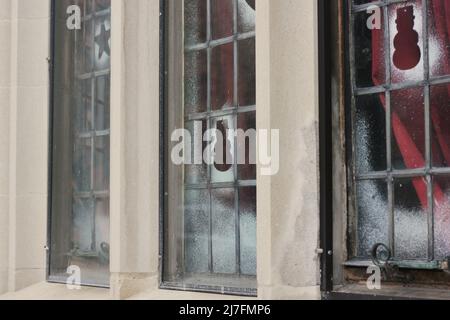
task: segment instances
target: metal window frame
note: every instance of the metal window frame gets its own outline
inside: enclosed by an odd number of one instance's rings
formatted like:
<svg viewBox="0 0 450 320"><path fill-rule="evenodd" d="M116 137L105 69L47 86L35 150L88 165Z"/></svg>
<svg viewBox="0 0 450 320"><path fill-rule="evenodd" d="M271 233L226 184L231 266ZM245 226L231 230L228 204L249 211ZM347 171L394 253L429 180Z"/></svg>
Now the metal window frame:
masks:
<svg viewBox="0 0 450 320"><path fill-rule="evenodd" d="M333 290L333 181L333 154L332 131L332 72L331 27L331 6L329 0L317 0L318 11L318 43L319 83L319 154L320 188L319 192L320 200L320 245L322 253L320 259L320 286L323 293L327 294Z"/></svg>
<svg viewBox="0 0 450 320"><path fill-rule="evenodd" d="M428 33L429 27L428 14L429 0L422 0L422 26L421 35L423 44L421 50L423 54L423 80L417 81L407 81L393 84L391 77L391 61L390 57L391 47L390 38L391 34L389 18L389 8L393 5L405 3L405 0L383 0L361 5L355 4L355 0L349 0L345 14L350 24L346 48L349 55L350 97L348 102L351 106L350 117L351 127L346 129L351 131L351 140L347 142L352 155L348 162L349 185L350 197L349 207L353 207L355 215L352 219L357 220L357 203L355 185L361 181L386 181L388 193L389 223L388 237L390 241L388 245L394 257L395 255L395 180L403 178L426 178L427 182L428 216L428 238L427 259L396 260L397 264L416 269L439 269L440 261L435 260L434 238L433 177L450 174L450 167L439 168L433 167L431 149L431 118L430 114L431 106L430 88L435 85L450 84L450 75L433 77L430 73L429 60L429 38ZM423 89L424 95L425 148L425 167L421 169L396 169L392 162L393 139L392 132L392 113L391 92L411 88ZM354 115L356 111L355 97L366 96L384 92L386 99L386 141L387 169L383 171L372 172L361 174L356 172L354 122ZM386 72L385 85L361 88L357 86L355 72L355 55L354 32L355 14L365 12L370 5L378 5L382 10L384 21L383 35L384 45L389 55L385 55L384 65ZM349 263L356 262L362 259L351 257ZM354 221L355 229L358 221ZM413 0L407 3L414 4Z"/></svg>
<svg viewBox="0 0 450 320"><path fill-rule="evenodd" d="M50 1L50 40L49 47L50 57L48 58L49 66L48 72L49 82L49 87L48 91L49 103L48 126L48 135L47 139L49 144L47 152L48 158L47 171L48 169L47 186L47 234L46 255L46 268L45 273L47 282L52 282L51 278L51 258L50 251L52 240L52 235L51 231L52 223L52 201L53 179L53 137L54 133L53 120L55 99L53 94L55 81L54 72L54 63L53 63L55 55L56 25L56 15L55 0Z"/></svg>
<svg viewBox="0 0 450 320"><path fill-rule="evenodd" d="M255 32L239 33L237 24L238 16L238 0L233 0L233 36L217 39L212 39L211 30L211 0L207 0L207 38L205 43L185 48L185 52L207 50L208 77L207 86L207 112L192 114L185 116L184 123L199 120L206 120L209 130L211 123L211 119L227 116L234 116L234 126L237 127L237 114L256 112L256 105L246 106L239 106L237 90L238 82L238 45L238 41L257 37ZM165 113L166 115L166 80L168 76L166 69L167 34L166 0L160 0L160 128L160 198L160 213L159 256L160 282L159 286L161 289L190 291L208 293L220 293L226 295L232 295L256 297L258 289L208 285L194 285L169 282L164 280L165 230L164 218L166 209L164 192L165 188L166 158L166 142L167 135ZM233 50L234 54L233 61L234 75L233 84L234 88L233 107L225 110L212 110L211 97L211 53L213 48L221 45L233 43ZM256 180L242 181L238 180L238 167L236 162L233 167L235 178L233 182L225 183L211 183L211 166L208 166L208 180L207 184L188 185L183 188L190 189L234 188L235 197L236 231L236 273L229 277L241 276L240 268L239 193L240 187L256 187ZM211 236L209 242L209 270L213 275ZM210 235L212 231L212 211L210 207ZM235 139L235 155L237 146Z"/></svg>
<svg viewBox="0 0 450 320"><path fill-rule="evenodd" d="M327 299L374 299L374 295L343 293L335 292L333 281L333 214L332 187L333 183L332 152L333 145L330 137L332 130L332 124L331 117L327 115L332 113L332 71L330 66L333 58L329 44L332 40L331 22L333 18L330 14L330 7L327 0L318 0L319 30L319 97L320 155L320 236L323 253L321 259L321 284L322 298ZM353 174L352 166L353 152L352 134L349 129L352 125L349 115L349 105L351 105L351 97L414 87L428 87L427 92L429 98L429 86L450 83L450 76L440 76L433 78L428 77L428 71L424 70L427 74L423 80L392 85L390 89L383 86L368 88L357 88L347 85L345 87L345 94L346 118L345 122L346 130L345 136L346 142L346 163L349 169L348 176L350 181ZM344 59L342 67L345 74L345 82L351 77L349 65L351 60L350 46L349 5L352 0L340 0L342 4L342 11L338 13L343 16L343 23ZM449 168L434 168L430 167L423 170L391 170L390 175L395 178L400 177L415 177L419 174L426 175L445 175L450 173ZM386 9L389 4L405 2L401 0L394 0L390 2L384 1L373 2L355 7L357 11L364 11L368 6L377 4ZM380 179L387 176L387 172L365 174L358 176L360 180ZM347 192L347 207L352 205L352 184L349 184ZM422 270L435 269L435 265L427 263L422 265ZM429 121L429 99L425 106L428 110L425 121ZM429 146L427 146L427 156L430 157ZM389 295L381 298L393 299ZM428 30L425 23L423 32ZM429 62L427 56L425 56L427 65ZM426 143L430 145L430 139Z"/></svg>
<svg viewBox="0 0 450 320"><path fill-rule="evenodd" d="M47 188L48 192L47 205L47 235L46 256L46 282L51 283L62 284L66 283L66 279L51 274L51 254L52 232L52 218L53 212L52 208L53 192L53 174L54 164L53 159L54 155L53 151L54 143L53 139L55 132L53 124L54 118L55 100L54 96L55 74L56 69L54 63L55 59L56 41L56 22L57 18L56 7L56 0L51 0L50 5L50 41L49 46L50 56L48 59L49 67L48 71L49 79L49 109L48 140L49 144L48 153L48 167ZM98 191L94 190L95 144L95 139L98 137L110 136L111 129L96 130L95 116L96 100L96 79L109 75L112 72L109 66L108 70L96 70L82 74L76 74L74 71L74 78L91 81L91 102L92 122L91 127L88 132L82 134L76 133L78 139L87 139L91 140L91 164L90 181L91 191L87 192L72 193L73 198L82 199L93 199L95 208L95 199L105 199L110 197L110 190L104 190ZM95 43L95 19L100 16L111 14L111 7L109 9L98 11L82 17L82 21L93 20L92 26L93 32L93 40ZM85 287L108 288L111 286L98 284L82 283L81 285ZM94 243L95 241L95 220L94 222L92 232ZM92 54L95 61L95 45ZM94 211L93 216L94 221L96 215Z"/></svg>

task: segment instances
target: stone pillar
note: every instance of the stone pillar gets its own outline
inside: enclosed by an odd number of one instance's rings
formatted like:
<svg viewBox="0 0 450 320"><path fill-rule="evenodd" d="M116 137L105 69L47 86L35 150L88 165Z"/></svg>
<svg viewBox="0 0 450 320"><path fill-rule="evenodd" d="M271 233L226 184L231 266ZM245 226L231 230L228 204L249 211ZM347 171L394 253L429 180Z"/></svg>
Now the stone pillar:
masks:
<svg viewBox="0 0 450 320"><path fill-rule="evenodd" d="M9 255L9 118L10 114L9 109L10 89L10 64L11 52L10 48L11 32L11 0L1 0L0 4L2 8L0 12L0 43L2 44L0 48L0 294L4 293L8 291L8 277Z"/></svg>
<svg viewBox="0 0 450 320"><path fill-rule="evenodd" d="M46 243L47 208L48 136L48 104L49 78L48 65L50 32L50 0L40 0L38 1L10 1L11 5L10 86L9 121L9 181L8 185L9 201L9 239L8 243L9 259L9 291L16 291L38 282L45 281L46 259L45 247Z"/></svg>
<svg viewBox="0 0 450 320"><path fill-rule="evenodd" d="M277 175L270 177L258 176L258 291L260 299L316 299L320 297L319 284L319 258L316 252L319 241L319 210L318 131L317 26L316 1L285 0L281 1L265 0L257 0L257 7L257 121L257 129L280 129L280 170Z"/></svg>
<svg viewBox="0 0 450 320"><path fill-rule="evenodd" d="M112 78L111 101L111 243L111 291L114 298L125 298L145 289L156 289L158 285L159 241L159 17L159 0L112 0Z"/></svg>

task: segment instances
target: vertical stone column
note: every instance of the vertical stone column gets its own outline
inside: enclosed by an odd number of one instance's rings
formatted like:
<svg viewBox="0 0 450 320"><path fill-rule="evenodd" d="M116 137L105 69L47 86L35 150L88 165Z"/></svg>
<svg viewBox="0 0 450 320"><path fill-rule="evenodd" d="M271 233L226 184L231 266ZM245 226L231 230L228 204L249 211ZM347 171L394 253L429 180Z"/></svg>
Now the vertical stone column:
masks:
<svg viewBox="0 0 450 320"><path fill-rule="evenodd" d="M7 292L8 288L9 245L9 118L10 114L9 109L10 91L10 58L11 52L10 48L11 32L11 0L2 0L0 3L2 10L0 10L0 43L2 44L0 47L0 294Z"/></svg>
<svg viewBox="0 0 450 320"><path fill-rule="evenodd" d="M38 1L11 1L11 22L10 70L11 84L9 110L9 260L9 291L15 291L41 281L45 281L46 257L45 247L46 243L47 206L48 130L48 104L49 77L48 66L50 31L50 0L40 0Z"/></svg>
<svg viewBox="0 0 450 320"><path fill-rule="evenodd" d="M257 129L280 129L280 170L278 174L270 177L258 176L258 293L260 298L279 299L289 298L296 299L316 299L320 297L319 286L319 257L316 252L319 240L318 106L317 87L317 26L316 1L282 0L284 1L257 0L257 56Z"/></svg>
<svg viewBox="0 0 450 320"><path fill-rule="evenodd" d="M159 18L159 0L112 0L112 71L111 108L111 260L111 291L114 298L125 298L145 289L155 289L158 285L159 245Z"/></svg>

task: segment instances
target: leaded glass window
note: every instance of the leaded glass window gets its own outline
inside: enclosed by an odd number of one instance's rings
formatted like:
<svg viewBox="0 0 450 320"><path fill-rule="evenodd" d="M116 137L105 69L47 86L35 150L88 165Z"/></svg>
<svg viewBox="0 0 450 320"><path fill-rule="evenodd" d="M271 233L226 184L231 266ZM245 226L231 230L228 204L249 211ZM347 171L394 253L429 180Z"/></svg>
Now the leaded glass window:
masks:
<svg viewBox="0 0 450 320"><path fill-rule="evenodd" d="M79 268L81 284L105 286L109 285L109 188L110 96L110 47L111 23L110 0L56 0L54 4L54 35L52 129L52 173L50 251L49 280L66 282L68 267ZM70 15L80 13L80 28L69 29L67 22ZM80 9L67 12L70 6Z"/></svg>
<svg viewBox="0 0 450 320"><path fill-rule="evenodd" d="M234 129L241 129L246 132L256 129L255 64L255 0L191 0L179 1L169 0L167 4L167 34L166 131L166 153L164 265L164 280L166 285L194 289L212 286L218 290L249 289L255 288L256 264L256 166L249 161L239 162L238 157L249 159L242 152L248 155L251 148L257 148L248 138L245 142L228 133ZM202 160L180 166L171 161L171 151L176 144L171 138L172 132L183 127L191 138L188 143L192 143L192 159L197 159L207 147L203 138L209 130L213 130L213 138L222 140L223 150L221 158L208 163Z"/></svg>
<svg viewBox="0 0 450 320"><path fill-rule="evenodd" d="M450 256L450 143L450 78L449 57L450 4L449 0L383 1L348 0L350 35L351 112L352 152L350 179L352 187L349 228L351 242L350 255L357 259L370 260L371 250L376 243L384 243L391 250L392 260L405 267L431 269L443 267L441 263Z"/></svg>

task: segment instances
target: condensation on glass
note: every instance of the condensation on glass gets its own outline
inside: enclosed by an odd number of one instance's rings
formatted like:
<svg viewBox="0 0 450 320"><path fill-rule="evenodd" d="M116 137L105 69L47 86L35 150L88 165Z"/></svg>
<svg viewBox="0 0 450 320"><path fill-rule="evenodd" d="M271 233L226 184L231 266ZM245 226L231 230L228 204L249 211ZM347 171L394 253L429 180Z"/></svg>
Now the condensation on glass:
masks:
<svg viewBox="0 0 450 320"><path fill-rule="evenodd" d="M165 190L164 282L168 284L196 289L206 286L218 288L255 288L256 264L256 166L248 163L238 165L239 151L244 149L247 155L252 145L247 141L243 149L236 137L230 137L226 132L231 129L256 130L255 63L255 0L169 0L167 4L167 72L166 137L167 155ZM194 159L195 141L200 141L200 149L207 147L201 140L207 129L214 129L223 133L225 149L222 153L234 161L230 164L197 164L177 166L171 162L171 150L177 143L170 140L173 130L184 128L191 133Z"/></svg>
<svg viewBox="0 0 450 320"><path fill-rule="evenodd" d="M52 165L51 216L49 274L50 280L65 282L68 276L68 267L73 266L70 272L79 270L81 283L86 285L109 286L109 184L110 124L110 43L111 27L110 0L55 0L54 24L53 93L53 103L52 126L53 130ZM81 10L81 29L69 30L67 26L67 7L77 5Z"/></svg>
<svg viewBox="0 0 450 320"><path fill-rule="evenodd" d="M369 259L371 248L378 243L385 243L392 252L394 259L408 263L414 268L422 266L429 268L438 267L440 261L450 256L450 100L450 68L449 37L450 23L446 18L450 13L450 2L446 0L376 1L380 9L380 25L369 29L368 24L377 12L372 8L368 11L375 1L353 0L349 2L350 54L350 66L352 85L352 96L351 123L353 154L350 176L354 206L350 206L349 234L351 242L350 256L359 259Z"/></svg>

